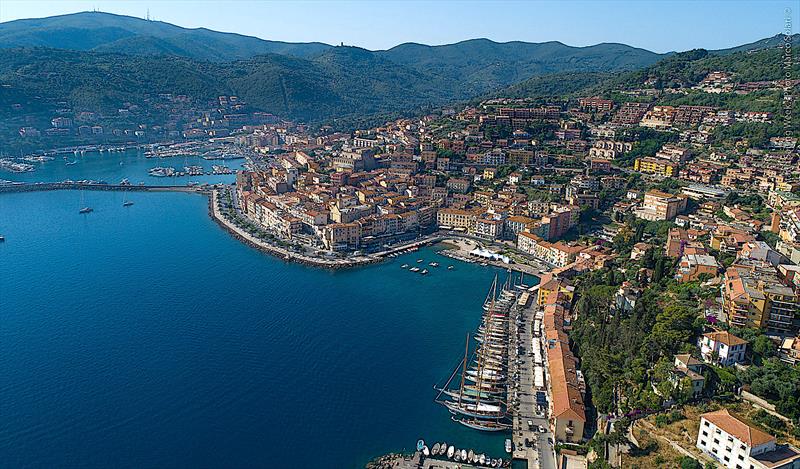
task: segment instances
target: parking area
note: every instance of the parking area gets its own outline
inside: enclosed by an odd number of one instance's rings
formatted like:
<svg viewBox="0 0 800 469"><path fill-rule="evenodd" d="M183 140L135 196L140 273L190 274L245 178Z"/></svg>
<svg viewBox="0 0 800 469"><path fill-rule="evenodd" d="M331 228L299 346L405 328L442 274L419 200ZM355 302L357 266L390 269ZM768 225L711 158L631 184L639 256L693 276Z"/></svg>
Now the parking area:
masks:
<svg viewBox="0 0 800 469"><path fill-rule="evenodd" d="M544 370L540 368L538 378L536 369L537 365L544 366L541 360L542 354L541 336L533 330L537 324L536 315L538 309L533 300L534 305L525 307L517 305L512 310L513 320L511 324L512 340L509 355L509 369L513 373L515 385L511 395L514 411L513 428L514 458L528 460L528 468L556 469L554 450L553 435L549 431L547 395Z"/></svg>

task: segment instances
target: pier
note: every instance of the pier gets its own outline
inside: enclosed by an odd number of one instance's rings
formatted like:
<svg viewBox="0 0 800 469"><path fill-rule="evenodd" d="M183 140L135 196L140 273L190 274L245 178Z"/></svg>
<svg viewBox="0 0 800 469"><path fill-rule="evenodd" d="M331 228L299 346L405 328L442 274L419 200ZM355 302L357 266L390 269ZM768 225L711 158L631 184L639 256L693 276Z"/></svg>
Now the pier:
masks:
<svg viewBox="0 0 800 469"><path fill-rule="evenodd" d="M542 357L541 348L537 352L534 347L543 347L539 331L535 331L536 315L539 308L536 303L537 286L520 294L510 313L514 320L510 321L509 334L508 374L514 377L514 385L508 388L508 402L512 403L512 435L514 459L527 460L528 468L555 469L556 465L554 442L548 419L548 406L537 400L537 392L542 392L547 395L544 382L537 383L535 378L536 366L545 366L544 362L536 364L536 357Z"/></svg>
<svg viewBox="0 0 800 469"><path fill-rule="evenodd" d="M439 240L455 247L452 249L447 249L439 252L439 254L453 259L471 263L483 263L506 270L510 269L513 272L518 272L529 275L533 275L540 277L545 273L549 272L551 269L542 265L534 265L514 262L508 264L501 261L473 256L469 253L476 247L485 242L477 238L450 232L439 231ZM489 247L494 246L490 244Z"/></svg>
<svg viewBox="0 0 800 469"><path fill-rule="evenodd" d="M50 183L31 183L9 184L0 184L0 194L5 193L30 192L64 190L82 190L105 191L151 192L172 192L195 193L208 193L210 189L206 186L198 186L176 185L166 186L146 185L89 183L75 182L54 182Z"/></svg>

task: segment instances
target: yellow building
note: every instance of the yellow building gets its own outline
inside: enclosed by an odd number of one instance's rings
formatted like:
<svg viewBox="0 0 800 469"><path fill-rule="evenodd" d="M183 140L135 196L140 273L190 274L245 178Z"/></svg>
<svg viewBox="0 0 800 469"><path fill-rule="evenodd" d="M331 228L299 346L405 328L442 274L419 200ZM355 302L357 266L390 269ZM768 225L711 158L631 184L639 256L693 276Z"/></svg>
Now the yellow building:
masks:
<svg viewBox="0 0 800 469"><path fill-rule="evenodd" d="M567 282L566 280L558 278L551 274L546 274L541 277L538 292L537 301L537 305L544 306L547 302L548 298L551 293L561 293L566 297L568 302L572 301L574 293L574 287Z"/></svg>
<svg viewBox="0 0 800 469"><path fill-rule="evenodd" d="M477 219L477 214L473 211L463 210L457 209L445 208L439 210L437 214L437 222L440 227L461 228L465 229L470 232L474 230Z"/></svg>
<svg viewBox="0 0 800 469"><path fill-rule="evenodd" d="M739 327L763 328L773 333L790 333L794 327L794 320L800 309L798 295L789 287L783 285L772 267L742 259L732 266L726 271L723 297L725 310L730 324Z"/></svg>
<svg viewBox="0 0 800 469"><path fill-rule="evenodd" d="M634 170L639 171L644 173L662 175L662 176L671 177L677 174L678 170L678 165L670 160L650 157L636 159L634 163Z"/></svg>

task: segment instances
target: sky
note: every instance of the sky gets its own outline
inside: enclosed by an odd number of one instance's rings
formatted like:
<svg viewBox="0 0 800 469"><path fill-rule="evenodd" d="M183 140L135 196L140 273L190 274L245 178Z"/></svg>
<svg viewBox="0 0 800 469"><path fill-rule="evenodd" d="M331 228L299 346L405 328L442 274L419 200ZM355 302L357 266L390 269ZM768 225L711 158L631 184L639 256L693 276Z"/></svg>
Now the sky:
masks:
<svg viewBox="0 0 800 469"><path fill-rule="evenodd" d="M718 49L743 44L784 32L789 17L793 34L800 26L800 1L774 0L677 1L673 0L581 1L520 0L512 1L450 0L428 1L363 0L359 1L189 0L0 0L0 22L94 10L145 18L149 10L150 18L190 28L199 27L254 36L264 39L294 42L320 42L358 46L374 50L385 49L408 41L435 45L482 37L501 42L516 40L530 42L559 41L572 46L583 46L606 42L617 42L658 52L679 51L695 48Z"/></svg>

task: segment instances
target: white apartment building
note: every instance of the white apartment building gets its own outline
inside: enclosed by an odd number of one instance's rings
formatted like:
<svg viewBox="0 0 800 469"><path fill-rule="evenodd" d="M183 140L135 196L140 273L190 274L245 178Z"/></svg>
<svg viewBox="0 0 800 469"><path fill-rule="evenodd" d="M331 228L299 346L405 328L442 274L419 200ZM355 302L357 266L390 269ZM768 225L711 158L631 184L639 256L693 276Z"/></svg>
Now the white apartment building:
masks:
<svg viewBox="0 0 800 469"><path fill-rule="evenodd" d="M777 445L775 437L745 423L730 414L727 409L723 409L701 415L696 447L717 461L721 466L731 469L791 469L800 468L800 452L795 448L789 445Z"/></svg>

